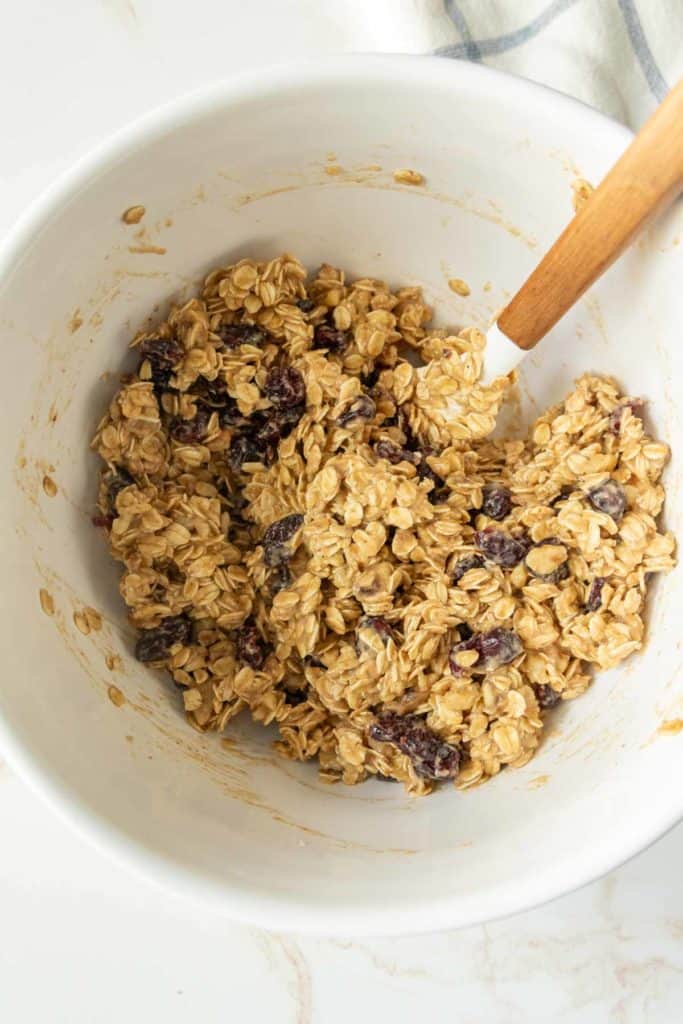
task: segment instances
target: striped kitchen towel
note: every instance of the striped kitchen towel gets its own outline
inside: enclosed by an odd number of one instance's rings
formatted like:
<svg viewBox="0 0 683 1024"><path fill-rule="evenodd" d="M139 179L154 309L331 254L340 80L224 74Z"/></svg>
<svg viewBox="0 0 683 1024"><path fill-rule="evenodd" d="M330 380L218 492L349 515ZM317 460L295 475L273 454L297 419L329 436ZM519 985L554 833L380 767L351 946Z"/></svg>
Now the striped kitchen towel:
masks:
<svg viewBox="0 0 683 1024"><path fill-rule="evenodd" d="M359 28L364 28L364 49L435 52L446 57L483 63L541 82L578 98L636 129L645 119L670 87L683 73L683 0L351 0L351 7L357 10Z"/></svg>
<svg viewBox="0 0 683 1024"><path fill-rule="evenodd" d="M445 56L481 62L539 81L571 94L635 128L645 119L673 82L683 75L683 0L444 0L439 19L440 42L436 51Z"/></svg>

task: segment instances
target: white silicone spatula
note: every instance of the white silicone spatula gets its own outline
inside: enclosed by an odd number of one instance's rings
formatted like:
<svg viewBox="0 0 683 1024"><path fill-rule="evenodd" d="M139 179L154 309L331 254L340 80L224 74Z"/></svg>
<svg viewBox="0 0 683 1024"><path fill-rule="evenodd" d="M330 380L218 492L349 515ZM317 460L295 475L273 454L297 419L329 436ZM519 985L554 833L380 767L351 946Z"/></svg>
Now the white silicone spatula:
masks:
<svg viewBox="0 0 683 1024"><path fill-rule="evenodd" d="M487 382L514 369L528 351L533 348L629 245L642 226L666 207L683 191L683 79L671 91L529 277L498 317L496 323L488 330L483 379Z"/></svg>

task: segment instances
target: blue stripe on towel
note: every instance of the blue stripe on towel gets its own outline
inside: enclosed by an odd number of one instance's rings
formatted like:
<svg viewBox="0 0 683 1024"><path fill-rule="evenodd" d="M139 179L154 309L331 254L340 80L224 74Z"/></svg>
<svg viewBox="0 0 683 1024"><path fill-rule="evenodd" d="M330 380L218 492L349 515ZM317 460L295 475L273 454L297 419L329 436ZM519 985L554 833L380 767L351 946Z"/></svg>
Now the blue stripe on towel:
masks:
<svg viewBox="0 0 683 1024"><path fill-rule="evenodd" d="M554 0L538 15L525 25L509 33L493 38L476 41L472 39L465 21L454 0L445 0L445 9L463 38L463 42L439 48L436 53L442 56L480 60L483 57L502 53L521 45L540 33L557 17L574 5L578 0ZM468 55L474 47L478 53L474 59ZM466 26L469 39L465 34L462 25Z"/></svg>
<svg viewBox="0 0 683 1024"><path fill-rule="evenodd" d="M635 54L651 91L660 102L668 91L668 87L654 58L649 46L635 5L633 0L617 0Z"/></svg>

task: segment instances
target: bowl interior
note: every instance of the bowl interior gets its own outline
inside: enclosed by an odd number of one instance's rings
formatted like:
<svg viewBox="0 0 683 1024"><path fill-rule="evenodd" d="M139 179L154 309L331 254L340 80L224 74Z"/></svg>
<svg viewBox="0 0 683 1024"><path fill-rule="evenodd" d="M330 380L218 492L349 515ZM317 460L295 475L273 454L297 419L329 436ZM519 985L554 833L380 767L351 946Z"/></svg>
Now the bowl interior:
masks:
<svg viewBox="0 0 683 1024"><path fill-rule="evenodd" d="M268 257L289 249L312 269L325 260L360 275L423 285L441 324L487 324L571 215L571 181L580 176L596 182L626 143L628 133L571 100L482 69L433 60L367 58L240 80L151 119L76 171L19 230L7 257L0 288L0 314L9 371L2 405L4 677L0 694L4 736L15 761L97 841L151 876L224 905L235 915L278 927L387 932L467 923L529 905L593 877L647 843L678 817L682 741L661 723L683 718L678 672L681 655L675 600L679 572L657 582L649 610L649 644L620 670L601 674L588 694L558 710L540 753L529 765L464 794L447 787L427 800L410 799L397 787L375 781L353 789L321 785L313 765L286 763L270 751L271 733L238 719L223 738L196 733L185 723L169 683L132 660L132 638L103 536L90 525L98 467L87 443L128 359L126 345L139 325L162 316L172 296L187 295L209 267L248 254ZM649 426L675 449L667 475L667 526L679 529L682 509L677 453L683 444L682 356L673 343L680 315L680 208L643 238L524 364L518 402L507 412L509 429L521 430L540 410L564 397L576 375L588 370L613 374L624 388L649 400ZM104 615L103 629L83 636L72 616L87 605ZM408 166L425 174L424 188L396 184L391 172ZM139 226L125 226L120 213L138 202L147 208ZM449 276L466 279L472 295L461 299L446 286ZM52 497L43 488L46 475L58 485Z"/></svg>

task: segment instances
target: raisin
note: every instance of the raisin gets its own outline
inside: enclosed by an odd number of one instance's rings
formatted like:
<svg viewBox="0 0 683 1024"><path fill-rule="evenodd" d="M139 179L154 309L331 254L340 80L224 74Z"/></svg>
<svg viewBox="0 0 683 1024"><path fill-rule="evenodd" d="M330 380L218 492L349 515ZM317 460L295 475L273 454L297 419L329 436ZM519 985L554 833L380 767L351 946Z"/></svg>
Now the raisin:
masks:
<svg viewBox="0 0 683 1024"><path fill-rule="evenodd" d="M378 647L372 642L377 638L382 646L386 646L394 636L392 628L383 618L375 616L364 616L358 623L356 635L356 650L359 655L365 653L378 653Z"/></svg>
<svg viewBox="0 0 683 1024"><path fill-rule="evenodd" d="M291 550L287 546L288 542L300 528L304 521L304 515L295 513L286 516L270 525L266 530L263 537L264 559L266 565L273 567L288 561L292 554Z"/></svg>
<svg viewBox="0 0 683 1024"><path fill-rule="evenodd" d="M570 496L572 492L572 488L567 486L563 486L560 491L555 497L551 499L549 503L549 507L554 508L561 502L565 500Z"/></svg>
<svg viewBox="0 0 683 1024"><path fill-rule="evenodd" d="M374 389L376 386L383 368L376 364L369 373L361 376L361 382L364 388L368 390Z"/></svg>
<svg viewBox="0 0 683 1024"><path fill-rule="evenodd" d="M316 326L314 334L313 345L313 349L327 349L331 354L341 355L348 348L351 339L349 332L337 329L331 325L326 323L322 323Z"/></svg>
<svg viewBox="0 0 683 1024"><path fill-rule="evenodd" d="M297 300L296 305L302 312L307 313L311 312L316 306L315 302L311 299L307 298Z"/></svg>
<svg viewBox="0 0 683 1024"><path fill-rule="evenodd" d="M426 461L426 457L423 453L417 467L418 476L420 480L428 480L432 482L433 487L428 496L428 500L433 504L438 504L448 499L448 492L445 488L445 481L435 473Z"/></svg>
<svg viewBox="0 0 683 1024"><path fill-rule="evenodd" d="M307 701L307 695L305 690L289 690L285 689L284 694L286 704L291 707L296 707Z"/></svg>
<svg viewBox="0 0 683 1024"><path fill-rule="evenodd" d="M327 666L322 660L317 657L313 655L306 655L303 660L306 666L324 670L327 670Z"/></svg>
<svg viewBox="0 0 683 1024"><path fill-rule="evenodd" d="M231 397L227 395L227 399L222 405L219 411L219 423L222 429L228 428L243 427L249 424L249 420L240 411L236 401Z"/></svg>
<svg viewBox="0 0 683 1024"><path fill-rule="evenodd" d="M539 707L544 710L551 709L557 706L561 701L561 695L550 686L546 684L533 684L533 687Z"/></svg>
<svg viewBox="0 0 683 1024"><path fill-rule="evenodd" d="M149 362L151 381L157 396L170 389L170 381L173 374L175 365L181 361L185 351L179 343L171 339L151 338L143 341L138 348L139 353Z"/></svg>
<svg viewBox="0 0 683 1024"><path fill-rule="evenodd" d="M589 589L585 605L586 612L596 612L602 607L602 591L606 581L604 577L596 577L592 582Z"/></svg>
<svg viewBox="0 0 683 1024"><path fill-rule="evenodd" d="M228 460L231 467L235 472L239 472L245 463L263 463L266 459L266 452L258 447L253 438L248 435L238 435L232 440L228 455Z"/></svg>
<svg viewBox="0 0 683 1024"><path fill-rule="evenodd" d="M511 568L520 562L528 551L530 544L525 535L512 536L492 527L488 527L475 533L475 542L484 554L485 558L505 568Z"/></svg>
<svg viewBox="0 0 683 1024"><path fill-rule="evenodd" d="M107 484L107 496L109 505L112 512L116 513L116 499L119 493L124 489L136 483L135 480L125 468L121 467L117 467L116 471L112 473Z"/></svg>
<svg viewBox="0 0 683 1024"><path fill-rule="evenodd" d="M227 390L227 382L220 376L211 381L203 377L199 377L191 389L190 393L194 395L198 401L212 408L221 409L226 407L231 403L235 404Z"/></svg>
<svg viewBox="0 0 683 1024"><path fill-rule="evenodd" d="M266 644L252 619L248 619L237 632L236 641L238 659L257 671L262 668L268 652Z"/></svg>
<svg viewBox="0 0 683 1024"><path fill-rule="evenodd" d="M624 412L629 408L634 416L640 416L644 406L643 399L635 398L618 405L610 414L608 421L608 431L615 435L619 435L621 429Z"/></svg>
<svg viewBox="0 0 683 1024"><path fill-rule="evenodd" d="M261 347L268 337L267 333L263 330L255 325L247 324L235 324L231 325L221 325L216 332L226 348L234 348L244 344Z"/></svg>
<svg viewBox="0 0 683 1024"><path fill-rule="evenodd" d="M92 524L96 527L100 527L109 530L113 524L115 516L111 515L94 514L91 519Z"/></svg>
<svg viewBox="0 0 683 1024"><path fill-rule="evenodd" d="M472 569L484 567L484 558L480 555L476 554L472 554L463 557L456 562L451 573L451 577L453 584L457 584L464 575Z"/></svg>
<svg viewBox="0 0 683 1024"><path fill-rule="evenodd" d="M395 712L385 712L380 714L370 728L369 735L374 741L390 743L394 745L411 760L414 771L419 777L436 781L454 778L457 774L460 766L462 755L458 748L444 741L426 725L424 718L417 715L400 715Z"/></svg>
<svg viewBox="0 0 683 1024"><path fill-rule="evenodd" d="M136 644L135 657L142 662L151 662L163 660L168 654L172 646L177 643L186 644L190 642L192 634L192 622L185 614L164 618L158 627L142 630Z"/></svg>
<svg viewBox="0 0 683 1024"><path fill-rule="evenodd" d="M296 369L292 367L275 367L270 370L265 383L264 389L266 396L277 409L287 409L304 404L306 395L305 383L302 374Z"/></svg>
<svg viewBox="0 0 683 1024"><path fill-rule="evenodd" d="M184 583L186 578L185 574L179 567L176 562L170 559L163 559L154 561L154 569L165 576L170 583Z"/></svg>
<svg viewBox="0 0 683 1024"><path fill-rule="evenodd" d="M493 484L486 484L483 489L483 499L481 508L481 512L488 517L497 521L503 520L510 513L512 506L511 496L509 489L501 485Z"/></svg>
<svg viewBox="0 0 683 1024"><path fill-rule="evenodd" d="M368 421L374 418L376 411L376 407L374 402L368 395L360 395L353 400L339 416L336 422L341 427L351 427Z"/></svg>
<svg viewBox="0 0 683 1024"><path fill-rule="evenodd" d="M548 583L556 584L568 578L569 574L569 567L566 549L558 538L548 538L531 547L525 558L525 565L531 576ZM540 559L538 552L543 547L563 547L564 559L561 558L562 552L557 552L557 559L551 560L547 567L541 568L544 566L542 553Z"/></svg>
<svg viewBox="0 0 683 1024"><path fill-rule="evenodd" d="M265 447L276 446L279 442L290 434L305 412L305 408L302 404L286 409L274 410L254 418L253 436L257 445Z"/></svg>
<svg viewBox="0 0 683 1024"><path fill-rule="evenodd" d="M608 515L616 522L621 521L627 506L625 493L621 484L610 477L587 492L588 500L595 509Z"/></svg>
<svg viewBox="0 0 683 1024"><path fill-rule="evenodd" d="M282 564L273 568L268 580L269 588L271 595L274 596L281 591L291 586L292 580L292 576L289 569L286 564Z"/></svg>
<svg viewBox="0 0 683 1024"><path fill-rule="evenodd" d="M374 450L378 457L385 459L393 465L396 465L403 461L416 465L421 462L421 456L417 453L401 447L388 440L379 440L374 446Z"/></svg>
<svg viewBox="0 0 683 1024"><path fill-rule="evenodd" d="M498 627L487 632L475 633L453 645L449 653L449 663L452 673L457 676L469 671L474 674L483 674L493 671L514 660L523 650L523 645L519 637L514 631ZM458 654L466 651L475 651L479 656L477 661L467 670L460 666L456 659Z"/></svg>
<svg viewBox="0 0 683 1024"><path fill-rule="evenodd" d="M177 417L172 418L169 423L168 432L173 439L183 444L190 444L197 443L206 435L210 414L209 410L199 406L193 419L188 420Z"/></svg>
<svg viewBox="0 0 683 1024"><path fill-rule="evenodd" d="M184 354L184 349L179 343L171 339L153 338L147 338L138 347L139 353L150 362L153 369L170 370L179 363Z"/></svg>

